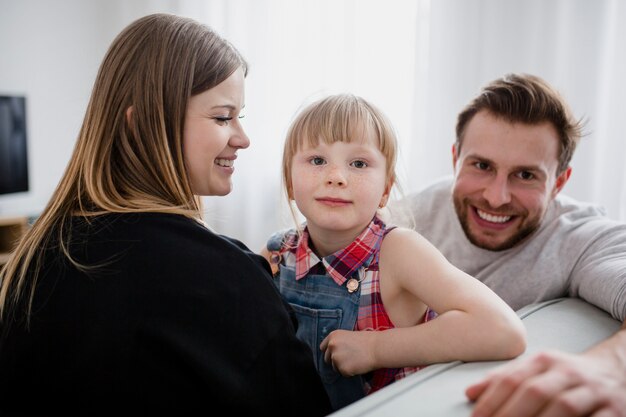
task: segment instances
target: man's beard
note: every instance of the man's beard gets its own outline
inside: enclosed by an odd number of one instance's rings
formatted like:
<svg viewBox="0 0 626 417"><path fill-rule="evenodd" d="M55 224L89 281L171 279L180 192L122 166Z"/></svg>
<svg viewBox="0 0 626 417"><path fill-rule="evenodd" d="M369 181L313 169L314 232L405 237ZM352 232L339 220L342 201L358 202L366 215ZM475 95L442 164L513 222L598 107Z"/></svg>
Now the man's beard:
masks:
<svg viewBox="0 0 626 417"><path fill-rule="evenodd" d="M517 231L511 236L503 242L495 244L485 243L472 234L468 220L470 207L469 200L466 198L461 200L454 197L454 204L456 213L466 236L471 243L480 248L493 251L502 251L510 249L514 247L524 240L540 227L541 218L528 219L520 224ZM493 233L497 235L497 231Z"/></svg>

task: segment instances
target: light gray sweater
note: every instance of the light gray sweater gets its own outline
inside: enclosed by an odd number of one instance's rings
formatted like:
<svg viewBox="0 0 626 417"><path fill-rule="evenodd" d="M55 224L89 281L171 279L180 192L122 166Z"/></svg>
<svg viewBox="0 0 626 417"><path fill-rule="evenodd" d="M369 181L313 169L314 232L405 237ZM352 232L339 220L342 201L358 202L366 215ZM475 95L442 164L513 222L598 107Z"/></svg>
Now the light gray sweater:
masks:
<svg viewBox="0 0 626 417"><path fill-rule="evenodd" d="M550 204L541 227L532 235L516 247L503 251L494 252L476 247L465 236L453 206L451 194L452 178L447 176L421 191L410 195L400 202L390 207L391 223L413 227L439 249L452 264L488 285L515 310L532 303L563 297L578 297L610 313L614 318L623 321L626 316L626 224L609 219L602 208L560 195Z"/></svg>

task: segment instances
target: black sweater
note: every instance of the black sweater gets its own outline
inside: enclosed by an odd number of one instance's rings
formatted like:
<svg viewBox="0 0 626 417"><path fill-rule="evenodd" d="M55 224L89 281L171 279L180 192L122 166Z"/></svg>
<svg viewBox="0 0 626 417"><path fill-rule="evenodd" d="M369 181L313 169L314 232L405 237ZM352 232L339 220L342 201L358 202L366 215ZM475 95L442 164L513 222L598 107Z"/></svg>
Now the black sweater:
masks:
<svg viewBox="0 0 626 417"><path fill-rule="evenodd" d="M228 415L325 415L331 412L328 399L314 367L311 351L296 338L293 317L272 283L268 263L239 242L213 233L198 223L182 216L167 214L111 214L92 219L90 224L79 218L72 223L71 253L79 262L93 268L85 272L79 270L62 255L56 244L49 245L36 289L29 330L19 316L4 324L0 350L0 415L70 415L139 414L210 415L226 408Z"/></svg>

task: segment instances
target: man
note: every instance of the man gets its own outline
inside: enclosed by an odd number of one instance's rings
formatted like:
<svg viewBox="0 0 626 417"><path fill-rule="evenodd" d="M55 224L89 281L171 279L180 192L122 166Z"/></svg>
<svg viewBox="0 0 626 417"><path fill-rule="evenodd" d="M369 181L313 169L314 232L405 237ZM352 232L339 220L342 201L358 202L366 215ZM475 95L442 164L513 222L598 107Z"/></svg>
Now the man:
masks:
<svg viewBox="0 0 626 417"><path fill-rule="evenodd" d="M516 310L531 303L562 297L578 297L606 311L622 322L626 316L626 225L608 219L600 208L559 195L571 175L570 161L582 132L582 123L573 119L563 98L544 81L536 76L511 74L492 82L459 114L456 129L457 139L452 149L454 177L440 181L407 199L390 211L396 223L407 224L400 217L408 209L412 226L438 247L453 264L488 285ZM476 403L473 416L596 415L626 416L626 322L616 334L584 353L577 355L560 352L545 352L508 363L466 390L467 397Z"/></svg>

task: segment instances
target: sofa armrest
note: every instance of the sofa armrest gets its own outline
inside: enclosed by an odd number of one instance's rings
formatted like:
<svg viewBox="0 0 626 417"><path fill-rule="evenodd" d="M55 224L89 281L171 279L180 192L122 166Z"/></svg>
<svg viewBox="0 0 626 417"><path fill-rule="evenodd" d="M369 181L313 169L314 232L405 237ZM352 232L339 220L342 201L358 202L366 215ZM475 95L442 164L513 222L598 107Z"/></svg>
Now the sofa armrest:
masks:
<svg viewBox="0 0 626 417"><path fill-rule="evenodd" d="M478 381L490 370L507 361L479 362L466 363L457 361L429 366L332 414L333 417L363 416L392 416L396 417L420 415L425 416L466 417L470 415L472 404L466 399L464 392L466 387ZM556 349L572 353L581 352L607 338L619 330L621 323L605 312L580 299L574 298L562 298L526 306L517 312L527 329L528 335L527 349L522 356L530 355L539 351L549 349Z"/></svg>

